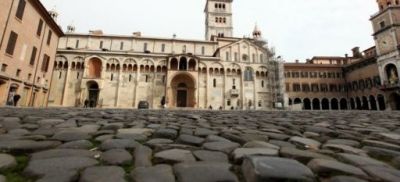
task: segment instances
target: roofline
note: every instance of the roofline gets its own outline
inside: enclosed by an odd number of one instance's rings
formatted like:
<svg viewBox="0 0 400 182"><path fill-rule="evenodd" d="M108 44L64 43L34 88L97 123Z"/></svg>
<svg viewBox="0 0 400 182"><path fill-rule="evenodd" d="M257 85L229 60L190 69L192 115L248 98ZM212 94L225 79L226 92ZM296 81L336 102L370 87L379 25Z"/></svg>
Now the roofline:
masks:
<svg viewBox="0 0 400 182"><path fill-rule="evenodd" d="M50 15L46 8L43 5L40 1L41 0L29 0L31 3L39 12L50 26L50 27L54 29L58 36L60 36L60 37L65 35L63 31Z"/></svg>
<svg viewBox="0 0 400 182"><path fill-rule="evenodd" d="M89 37L94 37L113 38L130 38L143 39L160 40L169 41L188 42L194 42L208 44L217 44L217 42L213 41L198 40L188 39L182 39L170 38L152 37L139 36L129 35L123 35L105 34L98 35L94 34L76 33L66 33L65 36L70 36Z"/></svg>

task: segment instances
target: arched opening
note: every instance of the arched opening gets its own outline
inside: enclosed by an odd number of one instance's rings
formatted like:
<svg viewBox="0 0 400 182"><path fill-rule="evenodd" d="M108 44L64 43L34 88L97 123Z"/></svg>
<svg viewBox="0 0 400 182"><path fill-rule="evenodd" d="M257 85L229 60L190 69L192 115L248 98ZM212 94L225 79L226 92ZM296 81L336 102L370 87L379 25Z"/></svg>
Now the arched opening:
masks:
<svg viewBox="0 0 400 182"><path fill-rule="evenodd" d="M93 81L88 81L90 82L87 82L88 93L88 97L85 101L85 106L93 108L97 107L98 103L98 100L100 91L98 83Z"/></svg>
<svg viewBox="0 0 400 182"><path fill-rule="evenodd" d="M170 103L172 107L182 107L180 108L187 107L195 107L196 104L195 99L195 83L194 79L190 76L186 74L179 74L174 77L171 82L171 86L172 90L171 96L168 98L171 98Z"/></svg>
<svg viewBox="0 0 400 182"><path fill-rule="evenodd" d="M88 74L89 78L95 79L100 78L101 78L101 74L102 64L101 60L98 58L91 58L89 61L89 70Z"/></svg>
<svg viewBox="0 0 400 182"><path fill-rule="evenodd" d="M334 97L331 101L331 109L334 110L339 110L339 101L335 98Z"/></svg>
<svg viewBox="0 0 400 182"><path fill-rule="evenodd" d="M352 97L350 101L351 108L352 110L356 109L356 106L355 101Z"/></svg>
<svg viewBox="0 0 400 182"><path fill-rule="evenodd" d="M329 110L330 106L329 104L329 100L325 98L323 99L322 100L322 110Z"/></svg>
<svg viewBox="0 0 400 182"><path fill-rule="evenodd" d="M386 110L386 108L385 99L383 95L379 94L377 97L378 102L379 110Z"/></svg>
<svg viewBox="0 0 400 182"><path fill-rule="evenodd" d="M7 98L6 105L11 106L15 106L17 103L14 102L14 98L17 94L17 91L19 86L17 84L13 83L12 85L11 83L9 90L8 89L8 94Z"/></svg>
<svg viewBox="0 0 400 182"><path fill-rule="evenodd" d="M289 106L292 105L293 105L293 103L292 99L289 98Z"/></svg>
<svg viewBox="0 0 400 182"><path fill-rule="evenodd" d="M295 98L294 100L294 104L301 104L302 102L300 98Z"/></svg>
<svg viewBox="0 0 400 182"><path fill-rule="evenodd" d="M178 70L178 60L176 58L172 58L170 62L170 66L171 70Z"/></svg>
<svg viewBox="0 0 400 182"><path fill-rule="evenodd" d="M371 110L378 110L376 101L375 97L371 95L369 98L370 103L371 107Z"/></svg>
<svg viewBox="0 0 400 182"><path fill-rule="evenodd" d="M340 100L340 109L343 110L347 110L348 108L347 100L343 98L343 99Z"/></svg>
<svg viewBox="0 0 400 182"><path fill-rule="evenodd" d="M179 70L183 71L187 70L187 59L185 57L181 57L179 63Z"/></svg>
<svg viewBox="0 0 400 182"><path fill-rule="evenodd" d="M189 64L189 70L192 71L196 71L196 61L194 59L190 59Z"/></svg>
<svg viewBox="0 0 400 182"><path fill-rule="evenodd" d="M388 79L387 79L390 85L391 84L395 84L399 83L399 80L397 68L394 64L389 64L385 67L385 71Z"/></svg>
<svg viewBox="0 0 400 182"><path fill-rule="evenodd" d="M367 97L363 96L362 99L362 110L369 110L369 103Z"/></svg>
<svg viewBox="0 0 400 182"><path fill-rule="evenodd" d="M400 110L400 95L396 93L392 93L389 98L390 104L392 110Z"/></svg>
<svg viewBox="0 0 400 182"><path fill-rule="evenodd" d="M359 97L357 97L356 100L356 108L357 110L361 110L362 109L362 105L361 101Z"/></svg>
<svg viewBox="0 0 400 182"><path fill-rule="evenodd" d="M320 100L316 98L314 99L313 100L313 110L320 110L321 109L320 104Z"/></svg>
<svg viewBox="0 0 400 182"><path fill-rule="evenodd" d="M310 99L306 98L305 98L303 102L304 106L304 109L307 110L311 110L312 108L311 107L311 103Z"/></svg>

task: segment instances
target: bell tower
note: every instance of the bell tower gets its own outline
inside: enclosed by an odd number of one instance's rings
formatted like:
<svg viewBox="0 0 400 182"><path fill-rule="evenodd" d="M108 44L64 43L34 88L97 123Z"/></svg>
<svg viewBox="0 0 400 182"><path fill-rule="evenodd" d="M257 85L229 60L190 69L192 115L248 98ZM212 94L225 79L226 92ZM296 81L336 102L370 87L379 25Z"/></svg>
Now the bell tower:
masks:
<svg viewBox="0 0 400 182"><path fill-rule="evenodd" d="M225 37L231 37L233 36L232 13L232 6L233 0L207 0L206 6L204 11L205 13L206 18L205 37L206 40L211 40L212 36Z"/></svg>

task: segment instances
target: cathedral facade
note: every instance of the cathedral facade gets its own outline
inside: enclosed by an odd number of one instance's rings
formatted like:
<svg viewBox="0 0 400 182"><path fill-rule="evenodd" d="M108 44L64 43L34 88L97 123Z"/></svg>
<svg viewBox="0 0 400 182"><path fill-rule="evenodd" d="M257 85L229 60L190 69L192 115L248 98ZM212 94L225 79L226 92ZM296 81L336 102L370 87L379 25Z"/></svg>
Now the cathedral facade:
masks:
<svg viewBox="0 0 400 182"><path fill-rule="evenodd" d="M222 109L226 110L237 109L247 109L268 110L282 106L284 93L283 64L281 60L274 55L274 51L267 47L267 43L262 40L261 33L256 27L251 38L233 38L232 13L232 0L208 0L205 8L206 22L206 40L195 40L179 39L174 36L170 38L159 38L143 36L138 32L128 36L112 35L103 34L102 31L92 31L88 34L74 33L74 27L69 26L66 35L60 39L54 67L49 98L47 106L80 107L87 105L98 108L136 108L141 101L147 101L152 109L161 108L163 104L170 108Z"/></svg>

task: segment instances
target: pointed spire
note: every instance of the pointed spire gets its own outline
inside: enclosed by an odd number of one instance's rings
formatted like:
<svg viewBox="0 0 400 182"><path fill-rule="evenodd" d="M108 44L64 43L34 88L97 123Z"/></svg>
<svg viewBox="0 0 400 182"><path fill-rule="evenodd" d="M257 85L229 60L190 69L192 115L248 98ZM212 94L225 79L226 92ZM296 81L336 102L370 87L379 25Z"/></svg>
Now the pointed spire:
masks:
<svg viewBox="0 0 400 182"><path fill-rule="evenodd" d="M73 21L67 26L67 33L74 33L75 31L75 27Z"/></svg>
<svg viewBox="0 0 400 182"><path fill-rule="evenodd" d="M55 6L49 11L48 12L55 22L57 22L58 14L57 9L56 11L56 6Z"/></svg>
<svg viewBox="0 0 400 182"><path fill-rule="evenodd" d="M253 32L253 38L256 39L261 39L262 37L262 33L259 29L257 23L255 23L255 26Z"/></svg>

